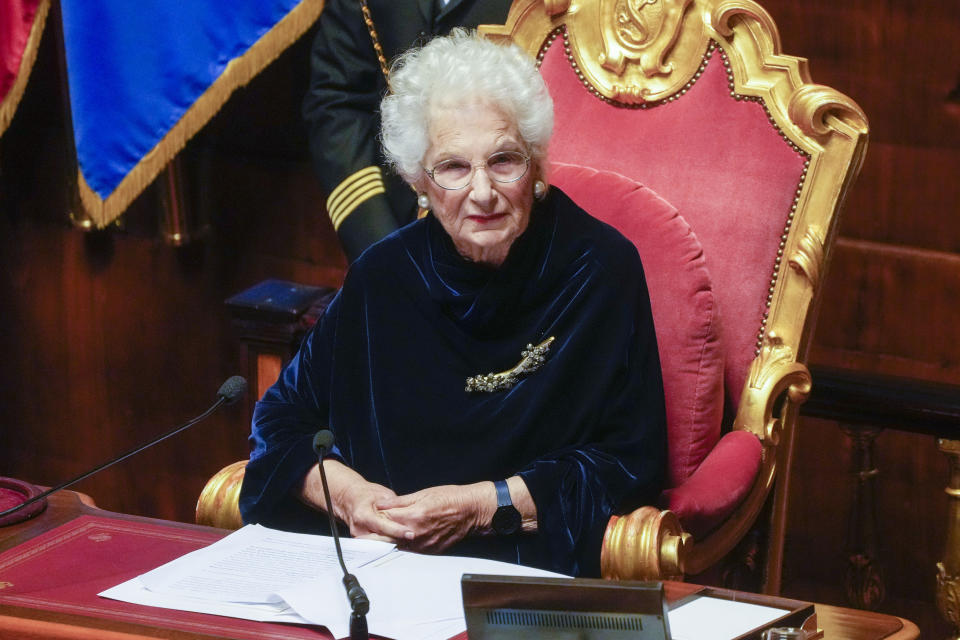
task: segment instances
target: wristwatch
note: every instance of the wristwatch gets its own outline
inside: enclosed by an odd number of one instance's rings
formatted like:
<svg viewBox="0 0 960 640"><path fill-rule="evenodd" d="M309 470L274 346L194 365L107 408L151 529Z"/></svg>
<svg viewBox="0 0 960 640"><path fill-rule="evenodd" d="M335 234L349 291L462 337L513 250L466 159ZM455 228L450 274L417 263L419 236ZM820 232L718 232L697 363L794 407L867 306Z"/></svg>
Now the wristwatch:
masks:
<svg viewBox="0 0 960 640"><path fill-rule="evenodd" d="M513 505L506 480L500 480L494 482L497 494L497 498L498 506L491 523L494 532L499 535L511 535L516 533L520 530L521 524L521 514Z"/></svg>

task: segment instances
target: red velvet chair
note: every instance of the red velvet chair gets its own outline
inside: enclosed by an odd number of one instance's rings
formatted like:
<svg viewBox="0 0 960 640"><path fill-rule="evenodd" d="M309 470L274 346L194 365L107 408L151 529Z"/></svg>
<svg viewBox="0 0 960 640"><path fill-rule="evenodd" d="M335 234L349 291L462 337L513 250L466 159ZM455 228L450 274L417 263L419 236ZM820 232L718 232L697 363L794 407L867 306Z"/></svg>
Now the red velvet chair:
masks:
<svg viewBox="0 0 960 640"><path fill-rule="evenodd" d="M668 412L670 485L659 503L611 521L603 546L603 575L613 578L658 578L701 573L728 554L755 522L770 494L774 493L764 589L773 593L779 589L787 482L797 409L810 392L811 380L805 362L813 330L817 303L841 204L863 161L868 129L866 117L852 100L829 88L811 83L804 59L781 55L778 32L770 16L751 0L515 0L506 25L481 28L489 38L511 40L536 56L555 102L556 129L549 154L555 166L551 180L594 215L615 225L638 245L647 272L663 367Z"/></svg>

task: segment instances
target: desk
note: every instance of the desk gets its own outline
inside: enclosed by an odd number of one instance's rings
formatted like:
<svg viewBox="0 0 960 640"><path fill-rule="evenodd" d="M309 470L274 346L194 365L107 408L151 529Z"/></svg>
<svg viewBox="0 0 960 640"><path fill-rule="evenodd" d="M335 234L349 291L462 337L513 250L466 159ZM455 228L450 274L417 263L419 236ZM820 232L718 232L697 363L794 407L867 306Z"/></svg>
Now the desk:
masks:
<svg viewBox="0 0 960 640"><path fill-rule="evenodd" d="M0 530L0 590L0 640L145 640L152 637L179 640L267 640L330 638L323 629L261 623L139 606L97 598L94 594L229 533L219 529L113 513L97 509L74 492L65 491L53 496L47 509L36 518ZM817 604L816 612L826 640L912 640L920 635L914 623L892 616ZM50 556L53 571L46 577L31 573L26 577L38 587L17 586L17 564L26 562L26 557L41 550ZM150 541L149 549L112 553L107 546L97 547L99 541L110 543L111 532L141 536ZM69 551L69 544L92 544L90 554L77 559L55 550ZM689 593L694 586L667 582L668 600ZM109 553L109 562L103 563L104 553Z"/></svg>

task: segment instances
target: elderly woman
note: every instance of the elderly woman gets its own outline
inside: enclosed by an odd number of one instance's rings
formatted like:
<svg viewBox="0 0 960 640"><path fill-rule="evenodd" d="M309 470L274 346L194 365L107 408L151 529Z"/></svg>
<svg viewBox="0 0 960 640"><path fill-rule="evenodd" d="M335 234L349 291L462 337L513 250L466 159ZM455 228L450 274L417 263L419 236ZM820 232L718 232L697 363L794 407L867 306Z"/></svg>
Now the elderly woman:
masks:
<svg viewBox="0 0 960 640"><path fill-rule="evenodd" d="M390 95L383 99L383 145L390 162L418 193L418 201L432 213L370 247L349 269L342 288L277 382L256 405L251 441L253 449L239 501L245 522L301 531L324 531L324 495L310 440L318 429L327 427L335 433L337 449L324 460L335 515L354 536L392 540L405 549L487 557L578 575L597 575L603 533L610 515L656 500L665 468L665 420L658 354L643 271L635 247L612 228L590 217L561 192L545 188L545 153L552 128L552 102L532 60L516 48L497 45L460 30L403 55L393 66Z"/></svg>

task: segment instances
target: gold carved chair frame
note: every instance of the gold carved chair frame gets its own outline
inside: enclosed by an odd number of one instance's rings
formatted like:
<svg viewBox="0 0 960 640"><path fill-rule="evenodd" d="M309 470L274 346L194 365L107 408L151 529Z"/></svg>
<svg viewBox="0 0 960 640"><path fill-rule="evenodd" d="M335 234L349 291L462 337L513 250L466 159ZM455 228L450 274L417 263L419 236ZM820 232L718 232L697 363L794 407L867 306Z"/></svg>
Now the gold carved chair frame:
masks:
<svg viewBox="0 0 960 640"><path fill-rule="evenodd" d="M602 553L602 571L607 578L654 579L701 573L729 553L753 525L772 490L774 494L765 590L775 594L779 589L790 459L799 407L810 394L812 380L805 362L814 328L817 304L842 203L861 166L867 146L868 121L856 102L831 88L812 83L805 59L783 55L777 27L764 9L750 0L515 0L505 26L481 26L481 32L492 39L512 41L540 59L555 38L562 38L568 60L585 87L599 99L641 109L682 97L703 72L708 57L719 52L726 67L731 98L760 102L773 125L788 144L808 158L781 237L767 299L768 311L757 331L756 349L732 428L753 433L763 444L762 466L747 497L720 527L701 540L693 540L673 513L647 506L609 523Z"/></svg>

